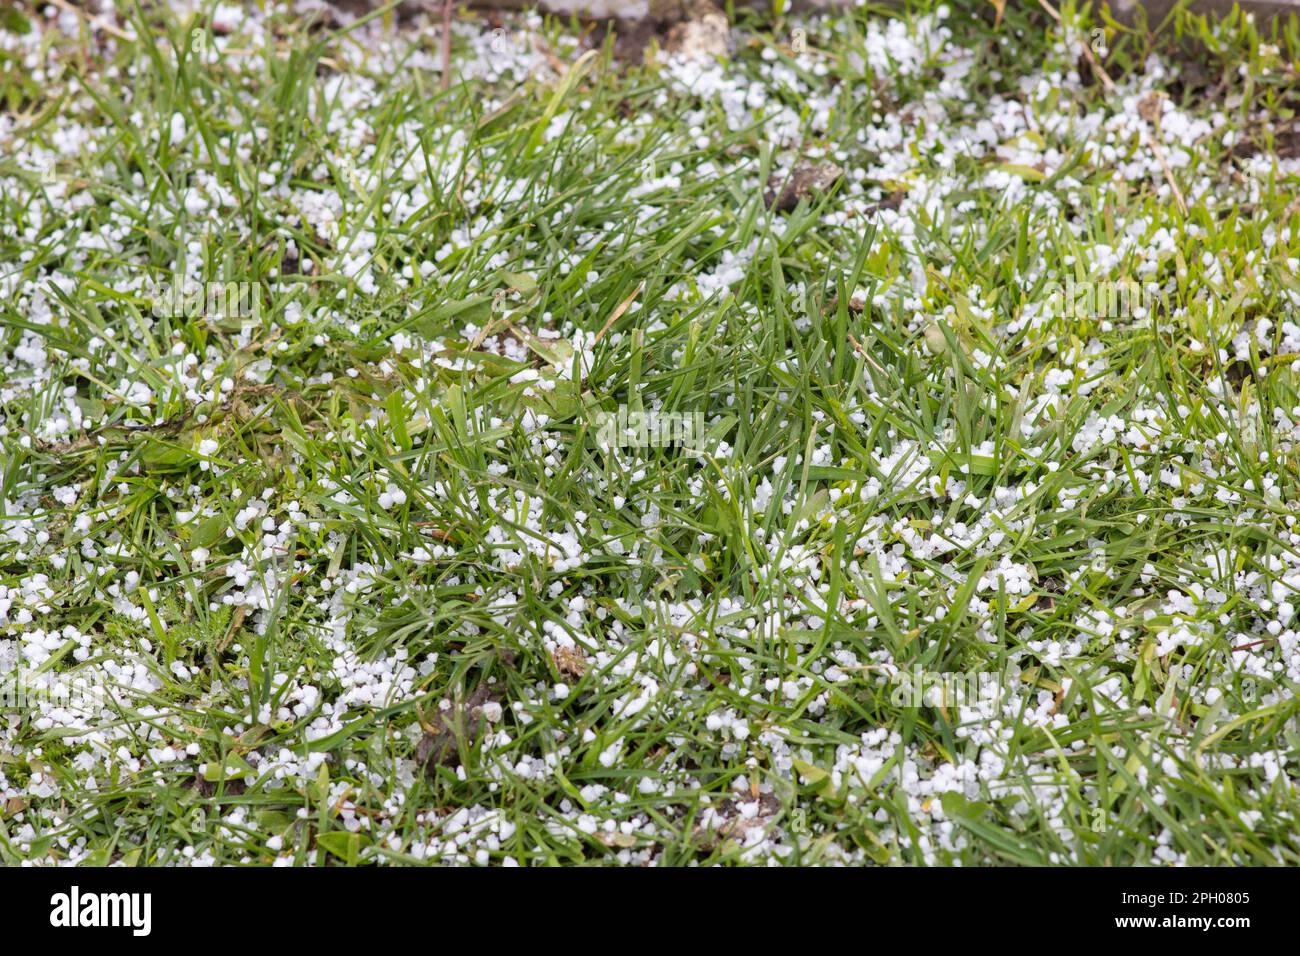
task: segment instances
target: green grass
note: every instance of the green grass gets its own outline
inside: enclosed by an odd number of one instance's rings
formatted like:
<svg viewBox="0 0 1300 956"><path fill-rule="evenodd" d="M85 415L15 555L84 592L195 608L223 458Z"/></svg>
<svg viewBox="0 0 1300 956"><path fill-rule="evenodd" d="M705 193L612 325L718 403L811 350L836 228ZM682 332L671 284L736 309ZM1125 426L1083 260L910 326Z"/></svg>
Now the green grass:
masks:
<svg viewBox="0 0 1300 956"><path fill-rule="evenodd" d="M1296 441L1300 221L1293 150L1300 41L1181 14L1157 35L1106 25L1096 75L1040 6L951 5L950 35L905 63L876 9L795 22L737 14L737 53L687 91L684 66L630 66L578 48L575 24L530 19L534 41L491 45L488 27L463 18L450 89L440 89L436 33L309 29L278 8L222 38L157 8L121 4L113 49L105 32L0 32L0 670L108 683L113 699L82 714L36 707L0 715L0 862L645 864L1296 864L1299 637L1278 607L1300 591ZM184 267L205 279L258 284L257 316L155 315L150 288ZM600 448L598 417L622 406L706 419L707 448ZM1049 308L1051 283L1136 278L1160 285L1153 314L1106 317ZM891 673L994 674L1001 709L908 704ZM849 175L786 212L766 208L764 190L799 162L829 159ZM1158 133L1142 116L1154 88L1170 100ZM915 38L937 28L920 3L901 21ZM807 30L808 53L791 56L792 30ZM1059 11L1086 38L1098 23Z"/></svg>

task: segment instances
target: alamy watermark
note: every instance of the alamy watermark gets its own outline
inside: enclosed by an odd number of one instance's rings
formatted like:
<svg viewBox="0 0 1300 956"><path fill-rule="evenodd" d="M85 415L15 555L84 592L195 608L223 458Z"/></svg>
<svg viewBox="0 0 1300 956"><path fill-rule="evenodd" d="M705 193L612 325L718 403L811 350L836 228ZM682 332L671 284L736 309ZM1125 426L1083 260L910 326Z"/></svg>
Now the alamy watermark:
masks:
<svg viewBox="0 0 1300 956"><path fill-rule="evenodd" d="M58 928L129 928L135 937L149 936L151 932L152 894L145 892L118 893L81 891L78 885L72 885L68 892L54 894L50 899L51 912L49 918L50 926Z"/></svg>
<svg viewBox="0 0 1300 956"><path fill-rule="evenodd" d="M1013 689L1022 684L1021 671L1011 662L1002 670L939 672L927 671L915 664L910 671L900 670L889 676L891 686L890 703L895 707L916 709L924 707L967 708L988 705L999 708ZM1236 687L1214 687L1215 697L1205 696L1206 703L1211 703L1228 691L1244 704L1257 705L1261 700L1262 690L1254 677L1243 677ZM1170 668L1164 689L1178 688L1180 694L1191 694L1196 687L1195 668L1187 664L1175 664ZM1042 691L1042 686L1024 685L1031 691Z"/></svg>
<svg viewBox="0 0 1300 956"><path fill-rule="evenodd" d="M620 405L617 412L597 412L594 417L597 442L605 451L616 447L679 447L695 450L702 450L705 437L705 425L703 411L684 412L630 411L626 405Z"/></svg>
<svg viewBox="0 0 1300 956"><path fill-rule="evenodd" d="M989 671L928 672L915 665L911 671L899 671L891 676L890 681L894 686L889 700L894 707L918 708L923 707L941 707L948 708L971 707L983 702L999 705L1009 686L1013 686L1019 673L1009 666L1004 673Z"/></svg>
<svg viewBox="0 0 1300 956"><path fill-rule="evenodd" d="M1154 313L1163 301L1163 294L1156 285L1143 283L1129 279L1092 281L1069 278L1064 283L1050 281L1044 286L1043 297L1047 303L1049 313L1057 317L1096 318L1145 318Z"/></svg>
<svg viewBox="0 0 1300 956"><path fill-rule="evenodd" d="M54 708L60 708L76 712L89 713L103 707L110 698L108 689L98 673L73 675L54 672L37 673L20 670L0 672L0 714L9 713L32 714Z"/></svg>
<svg viewBox="0 0 1300 956"><path fill-rule="evenodd" d="M155 318L199 317L208 319L237 318L260 319L261 313L260 283L247 281L199 281L174 275L172 281L154 285L152 292L152 311Z"/></svg>

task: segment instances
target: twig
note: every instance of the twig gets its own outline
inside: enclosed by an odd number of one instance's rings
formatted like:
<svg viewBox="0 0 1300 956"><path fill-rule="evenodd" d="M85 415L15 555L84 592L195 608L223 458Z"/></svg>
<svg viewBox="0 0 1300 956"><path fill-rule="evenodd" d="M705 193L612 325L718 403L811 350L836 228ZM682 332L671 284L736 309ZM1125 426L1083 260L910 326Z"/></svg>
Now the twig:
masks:
<svg viewBox="0 0 1300 956"><path fill-rule="evenodd" d="M1083 43L1083 49L1084 55L1093 71L1108 93L1114 93L1116 88L1114 83L1097 60L1092 50L1090 43L1085 40Z"/></svg>
<svg viewBox="0 0 1300 956"><path fill-rule="evenodd" d="M130 40L134 39L130 34L108 23L103 18L91 18L83 11L65 0L49 0L56 6L79 17L88 26L93 29L98 28L122 40Z"/></svg>
<svg viewBox="0 0 1300 956"><path fill-rule="evenodd" d="M451 35L452 13L452 0L444 0L442 12L442 25L441 48L442 66L441 87L445 90L449 89L451 68Z"/></svg>
<svg viewBox="0 0 1300 956"><path fill-rule="evenodd" d="M631 294L616 307L597 334L593 340L593 344L597 343L614 323L625 313L637 296L643 289L645 285L644 279Z"/></svg>
<svg viewBox="0 0 1300 956"><path fill-rule="evenodd" d="M1181 214L1185 217L1187 213L1187 208L1184 198L1178 185L1159 141L1161 129L1159 112L1153 120L1154 131L1150 139L1152 150L1160 165L1166 180L1172 191Z"/></svg>
<svg viewBox="0 0 1300 956"><path fill-rule="evenodd" d="M850 332L848 338L850 342L859 355L878 372L885 375L885 370L877 363L867 351L855 338Z"/></svg>
<svg viewBox="0 0 1300 956"><path fill-rule="evenodd" d="M1248 650L1259 646L1273 642L1275 639L1271 637L1232 647L1231 651L1235 652Z"/></svg>

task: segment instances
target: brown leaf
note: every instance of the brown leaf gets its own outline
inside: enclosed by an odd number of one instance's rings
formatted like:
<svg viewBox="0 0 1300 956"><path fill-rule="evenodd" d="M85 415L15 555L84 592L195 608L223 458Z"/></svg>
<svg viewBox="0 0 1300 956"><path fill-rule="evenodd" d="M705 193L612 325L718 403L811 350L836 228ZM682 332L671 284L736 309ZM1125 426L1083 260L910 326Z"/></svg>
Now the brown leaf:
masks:
<svg viewBox="0 0 1300 956"><path fill-rule="evenodd" d="M1163 111L1162 101L1164 95L1159 91L1152 90L1139 100L1137 104L1137 112L1142 119L1149 123L1157 123Z"/></svg>
<svg viewBox="0 0 1300 956"><path fill-rule="evenodd" d="M417 745L415 755L416 761L430 776L434 775L438 766L453 766L458 762L462 763L460 745L461 738L471 744L477 737L485 722L483 708L488 702L500 702L492 687L483 682L463 703L455 704L446 712L439 712L432 725L425 726L425 734Z"/></svg>
<svg viewBox="0 0 1300 956"><path fill-rule="evenodd" d="M558 647L552 654L557 669L561 675L576 679L582 678L589 669L589 663L583 651L579 648Z"/></svg>
<svg viewBox="0 0 1300 956"><path fill-rule="evenodd" d="M692 19L676 24L669 29L666 39L666 48L668 52L691 60L710 57L718 58L727 56L730 51L730 25L725 15L709 4L698 4Z"/></svg>
<svg viewBox="0 0 1300 956"><path fill-rule="evenodd" d="M788 174L777 172L770 177L764 199L767 207L783 212L788 212L796 208L800 202L815 192L823 192L831 188L843 174L842 168L833 163L820 163L804 162L799 164Z"/></svg>

